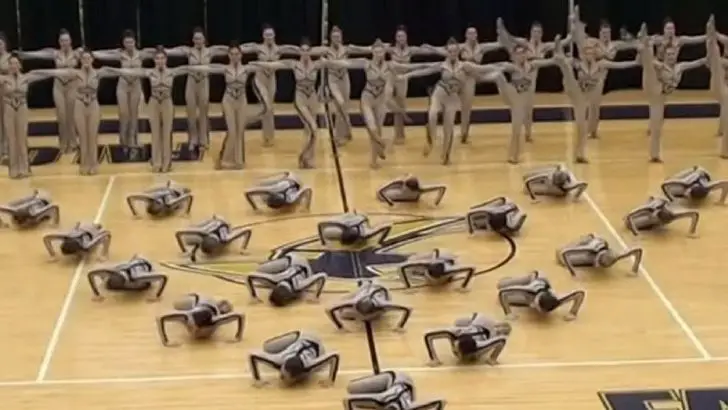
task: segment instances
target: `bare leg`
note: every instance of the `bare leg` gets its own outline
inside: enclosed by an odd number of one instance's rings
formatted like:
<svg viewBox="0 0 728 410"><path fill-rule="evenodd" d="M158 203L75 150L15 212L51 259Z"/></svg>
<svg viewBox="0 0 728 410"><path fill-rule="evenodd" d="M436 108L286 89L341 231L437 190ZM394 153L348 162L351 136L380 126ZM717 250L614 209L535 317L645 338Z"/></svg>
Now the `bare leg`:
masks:
<svg viewBox="0 0 728 410"><path fill-rule="evenodd" d="M405 127L404 114L400 113L394 113L394 143L399 145L404 143L405 139ZM396 98L406 101L406 98L408 90L408 82L405 78L405 80L398 80L395 84L395 92Z"/></svg>
<svg viewBox="0 0 728 410"><path fill-rule="evenodd" d="M197 89L199 85L196 78L192 76L188 76L186 80L185 91L186 110L188 127L188 144L191 146L198 146L200 143L200 136L198 126L198 112Z"/></svg>
<svg viewBox="0 0 728 410"><path fill-rule="evenodd" d="M140 106L143 96L142 86L140 81L136 81L131 88L128 102L129 112L129 136L128 136L130 145L135 146L139 146L138 135L138 130Z"/></svg>
<svg viewBox="0 0 728 410"><path fill-rule="evenodd" d="M370 162L370 166L373 168L379 168L378 160L384 156L384 151L385 149L384 142L378 132L378 121L376 113L378 101L378 99L374 97L368 92L363 92L360 101L361 113L364 120L367 131L369 135L371 147Z"/></svg>
<svg viewBox="0 0 728 410"><path fill-rule="evenodd" d="M4 121L4 116L5 104L0 101L0 162L7 159L8 151L8 136L5 130ZM0 91L0 99L2 99L2 91Z"/></svg>
<svg viewBox="0 0 728 410"><path fill-rule="evenodd" d="M275 131L275 122L274 105L276 89L276 76L275 72L259 72L254 79L255 83L261 95L259 97L265 100L260 102L266 105L266 109L262 118L262 129L264 145L270 147L273 143Z"/></svg>
<svg viewBox="0 0 728 410"><path fill-rule="evenodd" d="M119 115L119 144L123 146L131 146L129 137L130 131L130 95L128 83L124 78L119 78L116 93Z"/></svg>
<svg viewBox="0 0 728 410"><path fill-rule="evenodd" d="M441 163L444 165L449 165L451 161L451 157L453 144L455 120L458 106L457 96L450 96L444 107L443 114L443 135L442 150Z"/></svg>
<svg viewBox="0 0 728 410"><path fill-rule="evenodd" d="M162 172L168 172L171 170L172 152L172 129L174 117L174 109L172 100L171 98L164 101L161 105L161 130L162 146L161 144L162 152Z"/></svg>
<svg viewBox="0 0 728 410"><path fill-rule="evenodd" d="M73 109L68 110L69 106L66 101L67 87L62 84L59 80L55 80L53 87L53 98L55 106L58 124L59 144L61 151L65 153L70 153L73 149L72 138L68 131L73 127L67 123L73 120Z"/></svg>
<svg viewBox="0 0 728 410"><path fill-rule="evenodd" d="M79 173L82 175L88 175L90 167L90 156L92 155L88 150L89 147L86 123L86 106L80 100L76 100L73 112L76 129L79 135L80 142L79 151Z"/></svg>
<svg viewBox="0 0 728 410"><path fill-rule="evenodd" d="M208 118L209 110L209 97L210 93L209 86L209 78L206 77L204 80L196 84L195 91L195 95L197 102L197 109L198 141L198 146L205 148L209 147L209 122Z"/></svg>
<svg viewBox="0 0 728 410"><path fill-rule="evenodd" d="M17 120L18 112L11 107L6 105L3 114L3 119L5 135L8 137L8 169L10 178L20 178L22 173L22 168L21 164L22 160L20 153L22 143L20 140L22 131L17 128Z"/></svg>
<svg viewBox="0 0 728 410"><path fill-rule="evenodd" d="M100 120L100 108L98 102L94 102L87 107L86 119L87 139L87 149L90 153L88 172L93 175L98 172L98 139Z"/></svg>
<svg viewBox="0 0 728 410"><path fill-rule="evenodd" d="M238 100L225 96L222 103L224 116L227 126L227 132L221 148L219 166L223 169L241 169L244 164L244 155L242 141L245 128L245 107L246 105L242 99Z"/></svg>
<svg viewBox="0 0 728 410"><path fill-rule="evenodd" d="M17 159L16 178L21 178L30 176L30 167L28 153L28 109L27 105L23 105L15 111L15 133L17 152Z"/></svg>
<svg viewBox="0 0 728 410"><path fill-rule="evenodd" d="M590 139L598 139L598 128L600 120L600 110L603 97L603 91L606 79L604 76L598 83L595 90L593 90L589 98L589 106L587 115L588 117L588 135Z"/></svg>
<svg viewBox="0 0 728 410"><path fill-rule="evenodd" d="M586 163L586 148L588 128L587 114L588 108L588 100L583 94L573 99L574 125L576 131L574 145L574 158L577 163Z"/></svg>
<svg viewBox="0 0 728 410"><path fill-rule="evenodd" d="M728 88L723 88L725 89L721 92L720 113L720 120L719 118L720 128L725 131L721 133L720 148L720 157L728 160Z"/></svg>
<svg viewBox="0 0 728 410"><path fill-rule="evenodd" d="M294 106L300 118L304 125L304 136L305 142L302 150L299 156L298 162L299 168L305 169L309 168L313 168L314 164L315 148L315 142L317 131L316 115L318 102L315 94L308 96L300 92L296 92L294 99Z"/></svg>
<svg viewBox="0 0 728 410"><path fill-rule="evenodd" d="M461 104L460 114L461 122L461 132L460 139L463 144L468 143L472 108L475 95L475 89L476 83L473 78L469 78L463 85L460 98Z"/></svg>
<svg viewBox="0 0 728 410"><path fill-rule="evenodd" d="M162 150L163 140L162 133L161 104L156 98L150 98L148 105L148 112L151 135L151 163L153 172L162 172Z"/></svg>
<svg viewBox="0 0 728 410"><path fill-rule="evenodd" d="M651 162L661 162L661 143L662 131L664 120L664 108L665 98L661 95L656 95L651 98L649 103L650 109L649 125L650 135L650 140L649 153Z"/></svg>
<svg viewBox="0 0 728 410"><path fill-rule="evenodd" d="M533 113L534 103L536 88L537 76L534 75L533 81L531 87L524 95L524 128L525 138L526 142L532 142L532 135Z"/></svg>
<svg viewBox="0 0 728 410"><path fill-rule="evenodd" d="M428 111L428 120L426 132L426 144L424 152L424 156L428 156L432 149L434 143L437 138L437 122L439 113L444 109L444 103L448 95L442 88L436 87L433 91L430 97Z"/></svg>
<svg viewBox="0 0 728 410"><path fill-rule="evenodd" d="M339 143L347 143L351 138L351 126L348 111L350 99L350 86L348 73L344 78L339 78L332 74L329 74L329 81L331 96L341 105L344 115L343 119L337 109L331 109L334 124L333 124L335 140Z"/></svg>

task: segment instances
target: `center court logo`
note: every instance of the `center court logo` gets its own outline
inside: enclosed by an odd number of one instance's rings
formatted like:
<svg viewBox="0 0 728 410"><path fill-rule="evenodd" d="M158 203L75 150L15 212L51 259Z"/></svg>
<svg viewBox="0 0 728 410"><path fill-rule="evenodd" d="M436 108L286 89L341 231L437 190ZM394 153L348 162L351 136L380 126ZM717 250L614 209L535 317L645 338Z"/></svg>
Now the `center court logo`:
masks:
<svg viewBox="0 0 728 410"><path fill-rule="evenodd" d="M308 259L314 272L325 272L330 276L324 293L347 293L356 288L356 278L376 278L391 290L401 290L403 286L395 268L415 253L428 252L435 248L444 248L457 254L466 233L464 217L437 217L407 214L369 213L370 217L385 217L393 222L391 231L377 241L375 245L357 251L325 249L316 234L277 246L267 253L253 251L251 255L230 260L192 263L161 263L165 268L193 274L208 276L233 283L245 285L246 275L254 271L260 263L290 254L295 254ZM497 269L508 263L515 256L516 248L515 242L510 237L504 237L504 243L484 242L476 255L468 255L470 259L484 260L482 266L476 266L476 275L481 275ZM285 229L283 223L300 220L317 218L321 220L338 214L321 214L279 219L252 224L254 245L256 235L275 235Z"/></svg>

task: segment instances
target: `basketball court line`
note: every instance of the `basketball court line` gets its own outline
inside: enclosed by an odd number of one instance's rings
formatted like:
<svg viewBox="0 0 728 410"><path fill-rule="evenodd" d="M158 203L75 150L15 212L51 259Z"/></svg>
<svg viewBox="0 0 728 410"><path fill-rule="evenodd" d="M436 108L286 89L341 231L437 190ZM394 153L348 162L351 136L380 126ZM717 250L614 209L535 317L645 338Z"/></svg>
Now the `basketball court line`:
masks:
<svg viewBox="0 0 728 410"><path fill-rule="evenodd" d="M47 374L57 345L60 339L60 335L67 318L80 281L81 275L85 266L85 260L82 259L77 265L72 277L61 308L46 349L36 378L36 382L43 381ZM110 176L96 214L92 223L99 223L102 218L110 197L116 176Z"/></svg>
<svg viewBox="0 0 728 410"><path fill-rule="evenodd" d="M229 380L250 378L251 374L247 372L232 372L230 373L207 373L184 375L172 375L107 378L51 379L43 379L20 381L10 381L0 382L0 388L5 387L60 386L67 385L98 385L123 384L186 382L191 382L209 380ZM493 367L493 371L514 370L584 368L631 367L666 365L694 364L728 362L728 357L721 357L701 358L684 358L650 359L590 361L564 362L540 362L503 364ZM396 368L400 371L410 373L429 373L450 372L454 370L479 369L489 365L483 364L465 366L413 367ZM368 369L361 369L341 370L338 374L344 376L370 375L372 371Z"/></svg>

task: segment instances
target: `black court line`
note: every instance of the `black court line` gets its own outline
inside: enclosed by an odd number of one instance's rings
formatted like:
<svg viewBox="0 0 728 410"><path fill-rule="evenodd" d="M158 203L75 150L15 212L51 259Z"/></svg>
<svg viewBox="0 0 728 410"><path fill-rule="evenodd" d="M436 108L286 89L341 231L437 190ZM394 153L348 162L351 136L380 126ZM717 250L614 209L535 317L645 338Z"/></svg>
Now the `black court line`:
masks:
<svg viewBox="0 0 728 410"><path fill-rule="evenodd" d="M328 80L328 70L323 70L322 75L325 102L324 107L327 123L327 129L329 136L329 140L334 161L335 169L343 212L350 212L350 208L346 191L346 187L343 175L338 147L335 140L333 117L328 103L332 98ZM375 374L380 373L380 367L373 329L370 322L364 322L365 330L372 369ZM356 256L351 254L354 278L361 278L362 269Z"/></svg>

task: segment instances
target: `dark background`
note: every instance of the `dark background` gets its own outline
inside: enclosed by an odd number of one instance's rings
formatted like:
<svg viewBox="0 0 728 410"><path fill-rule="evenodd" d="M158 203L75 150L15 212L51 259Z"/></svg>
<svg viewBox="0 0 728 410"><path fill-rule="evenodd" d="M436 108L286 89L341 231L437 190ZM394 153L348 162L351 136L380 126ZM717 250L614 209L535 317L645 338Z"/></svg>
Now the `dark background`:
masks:
<svg viewBox="0 0 728 410"><path fill-rule="evenodd" d="M141 47L160 45L171 46L190 44L192 28L199 26L205 29L210 44L226 44L234 40L242 42L259 41L263 24L271 24L276 30L279 44L297 44L303 36L315 43L321 43L321 0L21 0L19 11L14 0L0 2L0 30L4 31L13 48L28 50L56 46L59 29L65 28L72 34L76 46L82 45L82 30L86 46L96 49L118 48L122 31L129 29L136 31ZM441 46L450 36L462 40L464 30L471 25L477 28L483 41L493 41L495 37L495 19L500 16L513 34L527 36L531 22L538 21L543 25L546 40L566 31L568 2L561 0L329 0L329 26L337 25L343 30L346 42L363 45L370 44L377 38L390 42L396 25L403 24L408 28L410 44L428 43ZM642 21L647 22L651 32L659 32L666 16L673 18L680 34L696 35L704 33L706 20L711 13L715 14L720 32L728 32L728 0L588 0L581 3L582 18L587 24L589 33L595 36L601 19L610 20L615 36L622 25L635 33ZM641 80L640 68L610 73L607 89L639 88ZM31 107L52 107L50 81L33 87L30 97ZM562 88L558 69L550 68L541 72L538 91L557 92ZM707 69L699 69L685 75L682 88L708 88ZM292 100L292 74L279 73L278 101ZM433 80L425 78L412 81L410 96L424 96ZM704 46L688 46L681 52L681 59L688 60L703 57ZM100 96L102 104L114 104L115 79L106 84ZM223 80L214 75L211 99L217 102L222 96ZM357 97L363 85L363 74L352 72L352 94ZM52 61L26 61L25 70L52 67ZM183 104L183 77L175 85L175 104ZM508 56L503 51L486 55L485 62L503 60ZM494 88L487 84L479 87L479 93L495 93ZM619 59L633 59L635 53L623 52ZM184 59L173 59L169 65L183 65ZM80 3L83 7L83 19L80 15Z"/></svg>

